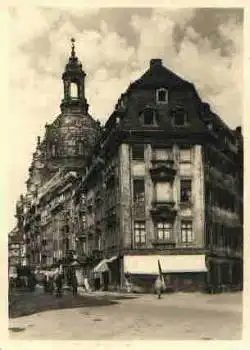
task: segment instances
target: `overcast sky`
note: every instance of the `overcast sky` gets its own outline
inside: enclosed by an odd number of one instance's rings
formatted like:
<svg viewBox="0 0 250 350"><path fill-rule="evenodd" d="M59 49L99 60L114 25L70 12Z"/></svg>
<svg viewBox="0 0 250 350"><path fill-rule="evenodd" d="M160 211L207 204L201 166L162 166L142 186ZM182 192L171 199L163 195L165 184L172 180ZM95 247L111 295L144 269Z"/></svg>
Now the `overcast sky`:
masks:
<svg viewBox="0 0 250 350"><path fill-rule="evenodd" d="M239 9L185 9L177 10L132 8L108 9L66 10L43 8L27 8L23 7L10 9L10 70L11 79L10 83L11 105L10 116L6 122L13 137L9 152L8 172L9 176L9 185L7 209L8 214L7 223L10 231L14 224L15 201L25 189L25 182L38 135L43 136L45 123L50 122L60 113L59 107L63 91L61 76L70 52L70 37L76 38L76 52L87 74L86 83L86 96L90 105L90 115L104 122L113 109L120 94L125 91L130 82L136 79L147 69L151 58L162 58L165 65L182 77L194 83L201 97L211 104L213 110L217 113L233 128L241 124L242 112L243 64L243 12Z"/></svg>

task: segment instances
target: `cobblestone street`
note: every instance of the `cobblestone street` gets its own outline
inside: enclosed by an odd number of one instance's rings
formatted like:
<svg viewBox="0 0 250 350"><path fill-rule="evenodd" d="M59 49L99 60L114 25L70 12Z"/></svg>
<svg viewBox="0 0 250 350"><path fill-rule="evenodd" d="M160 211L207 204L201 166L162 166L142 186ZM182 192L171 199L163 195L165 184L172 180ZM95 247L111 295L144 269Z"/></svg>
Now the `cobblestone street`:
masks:
<svg viewBox="0 0 250 350"><path fill-rule="evenodd" d="M64 295L62 299L57 299L53 296L36 293L29 295L16 297L10 315L9 327L11 340L42 340L158 340L241 340L242 318L242 293L210 295L197 293L189 294L166 294L159 301L154 294L142 295L122 295L111 293L96 292L86 295L79 296L74 300L71 295ZM28 316L17 317L22 314L26 314Z"/></svg>

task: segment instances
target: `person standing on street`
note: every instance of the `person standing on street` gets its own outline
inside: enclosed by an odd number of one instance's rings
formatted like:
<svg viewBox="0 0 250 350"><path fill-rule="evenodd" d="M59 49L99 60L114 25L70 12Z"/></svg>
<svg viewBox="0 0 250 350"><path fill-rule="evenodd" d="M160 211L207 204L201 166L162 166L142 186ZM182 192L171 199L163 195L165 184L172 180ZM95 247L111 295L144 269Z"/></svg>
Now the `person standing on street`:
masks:
<svg viewBox="0 0 250 350"><path fill-rule="evenodd" d="M43 276L43 281L44 293L47 293L48 291L48 278L47 271L44 271Z"/></svg>
<svg viewBox="0 0 250 350"><path fill-rule="evenodd" d="M155 289L157 296L158 294L158 299L161 299L162 289L163 289L162 280L160 276L158 276L155 282Z"/></svg>
<svg viewBox="0 0 250 350"><path fill-rule="evenodd" d="M56 286L56 295L57 297L61 297L62 295L63 276L62 266L58 266L55 271L54 275L54 279Z"/></svg>
<svg viewBox="0 0 250 350"><path fill-rule="evenodd" d="M77 296L78 283L75 270L76 269L72 268L71 273L71 280L72 288L73 296Z"/></svg>

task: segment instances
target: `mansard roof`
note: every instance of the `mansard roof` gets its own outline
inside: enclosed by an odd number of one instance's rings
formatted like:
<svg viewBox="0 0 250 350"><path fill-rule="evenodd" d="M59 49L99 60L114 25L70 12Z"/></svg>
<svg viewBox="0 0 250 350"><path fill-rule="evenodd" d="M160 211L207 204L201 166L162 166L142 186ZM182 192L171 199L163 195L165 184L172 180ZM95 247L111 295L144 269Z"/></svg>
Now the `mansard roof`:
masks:
<svg viewBox="0 0 250 350"><path fill-rule="evenodd" d="M189 85L191 84L187 81L186 81L171 71L167 68L163 66L162 61L161 59L151 59L150 64L150 68L137 80L130 85L129 89L138 88L164 87L169 88L167 87L178 86Z"/></svg>

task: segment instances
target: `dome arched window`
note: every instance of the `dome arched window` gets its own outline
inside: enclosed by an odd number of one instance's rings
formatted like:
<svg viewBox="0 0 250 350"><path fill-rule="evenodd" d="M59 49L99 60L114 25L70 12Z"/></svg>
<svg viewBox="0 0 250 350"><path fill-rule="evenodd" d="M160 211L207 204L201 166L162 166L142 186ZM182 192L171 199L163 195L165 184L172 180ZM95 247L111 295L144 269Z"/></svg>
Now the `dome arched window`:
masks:
<svg viewBox="0 0 250 350"><path fill-rule="evenodd" d="M55 157L56 155L56 146L54 143L51 148L51 153L52 157Z"/></svg>
<svg viewBox="0 0 250 350"><path fill-rule="evenodd" d="M70 97L74 99L78 98L78 87L76 83L75 82L71 82L70 85Z"/></svg>
<svg viewBox="0 0 250 350"><path fill-rule="evenodd" d="M79 155L83 155L84 151L84 147L83 142L79 142L78 147L78 151Z"/></svg>

